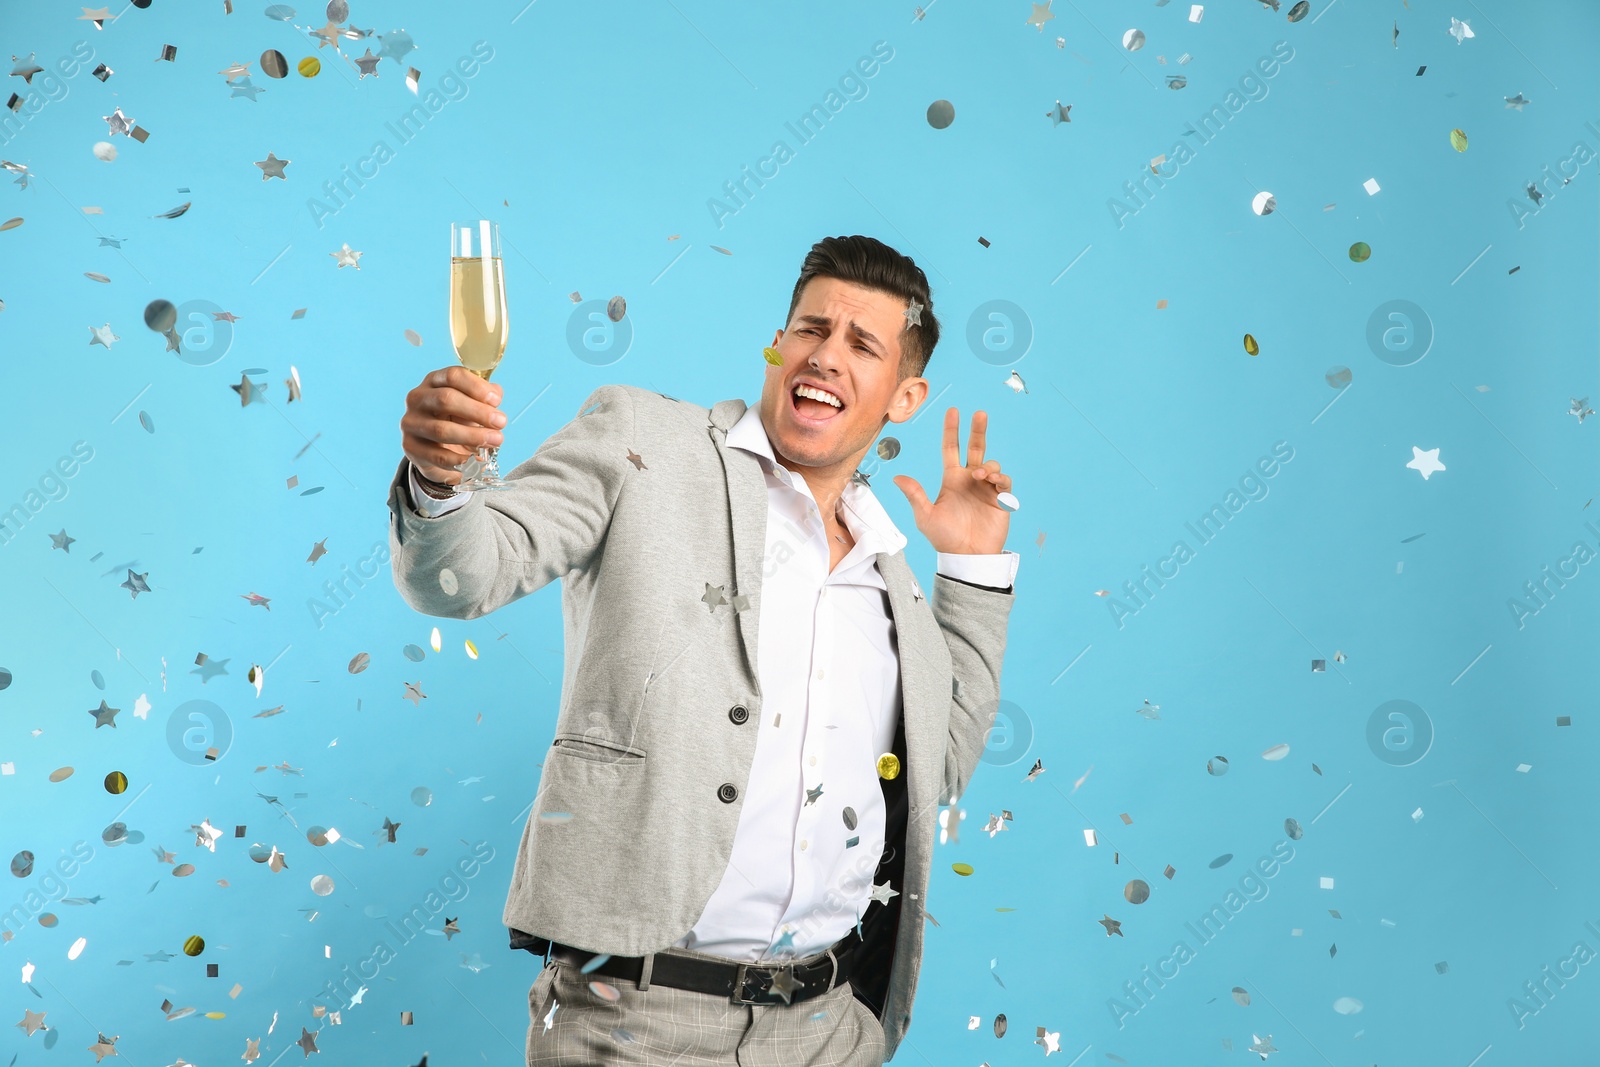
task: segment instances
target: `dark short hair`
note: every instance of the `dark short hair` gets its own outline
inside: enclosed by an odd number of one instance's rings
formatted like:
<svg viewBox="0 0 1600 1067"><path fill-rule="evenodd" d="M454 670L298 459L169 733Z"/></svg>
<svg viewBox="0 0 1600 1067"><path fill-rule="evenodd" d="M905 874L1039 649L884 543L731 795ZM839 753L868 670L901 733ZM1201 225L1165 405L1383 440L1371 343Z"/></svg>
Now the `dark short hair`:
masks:
<svg viewBox="0 0 1600 1067"><path fill-rule="evenodd" d="M902 329L899 335L901 345L900 378L921 377L939 339L940 325L933 312L929 285L925 274L910 258L872 237L855 235L824 238L813 245L806 256L793 291L785 326L792 319L804 288L815 277L830 277L884 293L908 304L913 300L922 305L920 325Z"/></svg>

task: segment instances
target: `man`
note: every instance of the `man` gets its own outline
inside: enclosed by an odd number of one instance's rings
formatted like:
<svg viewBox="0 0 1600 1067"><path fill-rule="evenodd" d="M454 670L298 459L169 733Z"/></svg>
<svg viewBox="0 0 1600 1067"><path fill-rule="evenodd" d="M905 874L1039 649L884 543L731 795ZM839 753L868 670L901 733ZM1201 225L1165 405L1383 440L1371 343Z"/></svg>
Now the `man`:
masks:
<svg viewBox="0 0 1600 1067"><path fill-rule="evenodd" d="M456 366L432 372L407 396L402 460L390 489L392 573L405 601L426 614L474 619L560 578L563 588L565 674L555 732L520 848L504 913L514 944L547 956L530 993L529 1064L880 1064L893 1055L911 1019L937 810L966 789L994 716L1018 554L1004 551L1011 479L983 457L986 413L975 413L963 464L955 407L945 412L942 487L933 503L912 477L895 477L938 556L931 602L905 563L903 537L855 469L886 423L906 423L929 394L923 370L939 337L925 275L912 261L870 237L819 240L804 260L784 328L776 331L757 408L733 398L707 409L632 386L604 385L496 491L456 492L457 466L481 445L501 443L500 390Z"/></svg>

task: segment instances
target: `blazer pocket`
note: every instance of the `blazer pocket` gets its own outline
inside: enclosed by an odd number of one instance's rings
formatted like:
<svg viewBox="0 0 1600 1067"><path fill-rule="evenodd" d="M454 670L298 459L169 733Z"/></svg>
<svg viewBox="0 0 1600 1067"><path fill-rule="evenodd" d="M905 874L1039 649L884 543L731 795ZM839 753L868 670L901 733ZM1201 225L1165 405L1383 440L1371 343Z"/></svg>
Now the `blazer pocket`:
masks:
<svg viewBox="0 0 1600 1067"><path fill-rule="evenodd" d="M611 764L621 764L643 761L646 755L644 750L622 744L603 737L573 734L556 734L553 740L552 752L563 753L588 761Z"/></svg>

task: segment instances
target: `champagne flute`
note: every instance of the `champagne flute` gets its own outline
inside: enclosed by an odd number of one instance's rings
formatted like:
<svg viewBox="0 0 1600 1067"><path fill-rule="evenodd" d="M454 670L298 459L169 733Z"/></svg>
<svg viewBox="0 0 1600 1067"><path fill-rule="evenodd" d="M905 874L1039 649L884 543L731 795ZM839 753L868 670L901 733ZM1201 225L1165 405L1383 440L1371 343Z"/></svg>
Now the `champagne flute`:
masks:
<svg viewBox="0 0 1600 1067"><path fill-rule="evenodd" d="M462 365L487 382L503 356L508 334L508 324L501 255L497 224L486 219L465 223L451 222L450 313L451 340ZM458 489L505 489L511 486L500 478L497 460L498 447L482 446L455 468L463 474Z"/></svg>

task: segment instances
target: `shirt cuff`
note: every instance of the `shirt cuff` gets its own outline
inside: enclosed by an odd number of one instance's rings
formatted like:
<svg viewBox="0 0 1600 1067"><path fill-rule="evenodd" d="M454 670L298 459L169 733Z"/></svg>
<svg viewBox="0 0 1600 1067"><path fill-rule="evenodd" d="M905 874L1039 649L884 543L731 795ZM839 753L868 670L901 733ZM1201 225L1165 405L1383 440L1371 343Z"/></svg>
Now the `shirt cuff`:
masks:
<svg viewBox="0 0 1600 1067"><path fill-rule="evenodd" d="M957 580L1001 590L1012 587L1021 556L1017 552L1006 551L994 554L963 554L940 552L936 554L936 572Z"/></svg>
<svg viewBox="0 0 1600 1067"><path fill-rule="evenodd" d="M435 518L463 506L469 501L471 490L458 490L457 495L444 499L437 499L425 493L417 480L417 472L413 466L408 465L408 480L413 508L424 517Z"/></svg>

